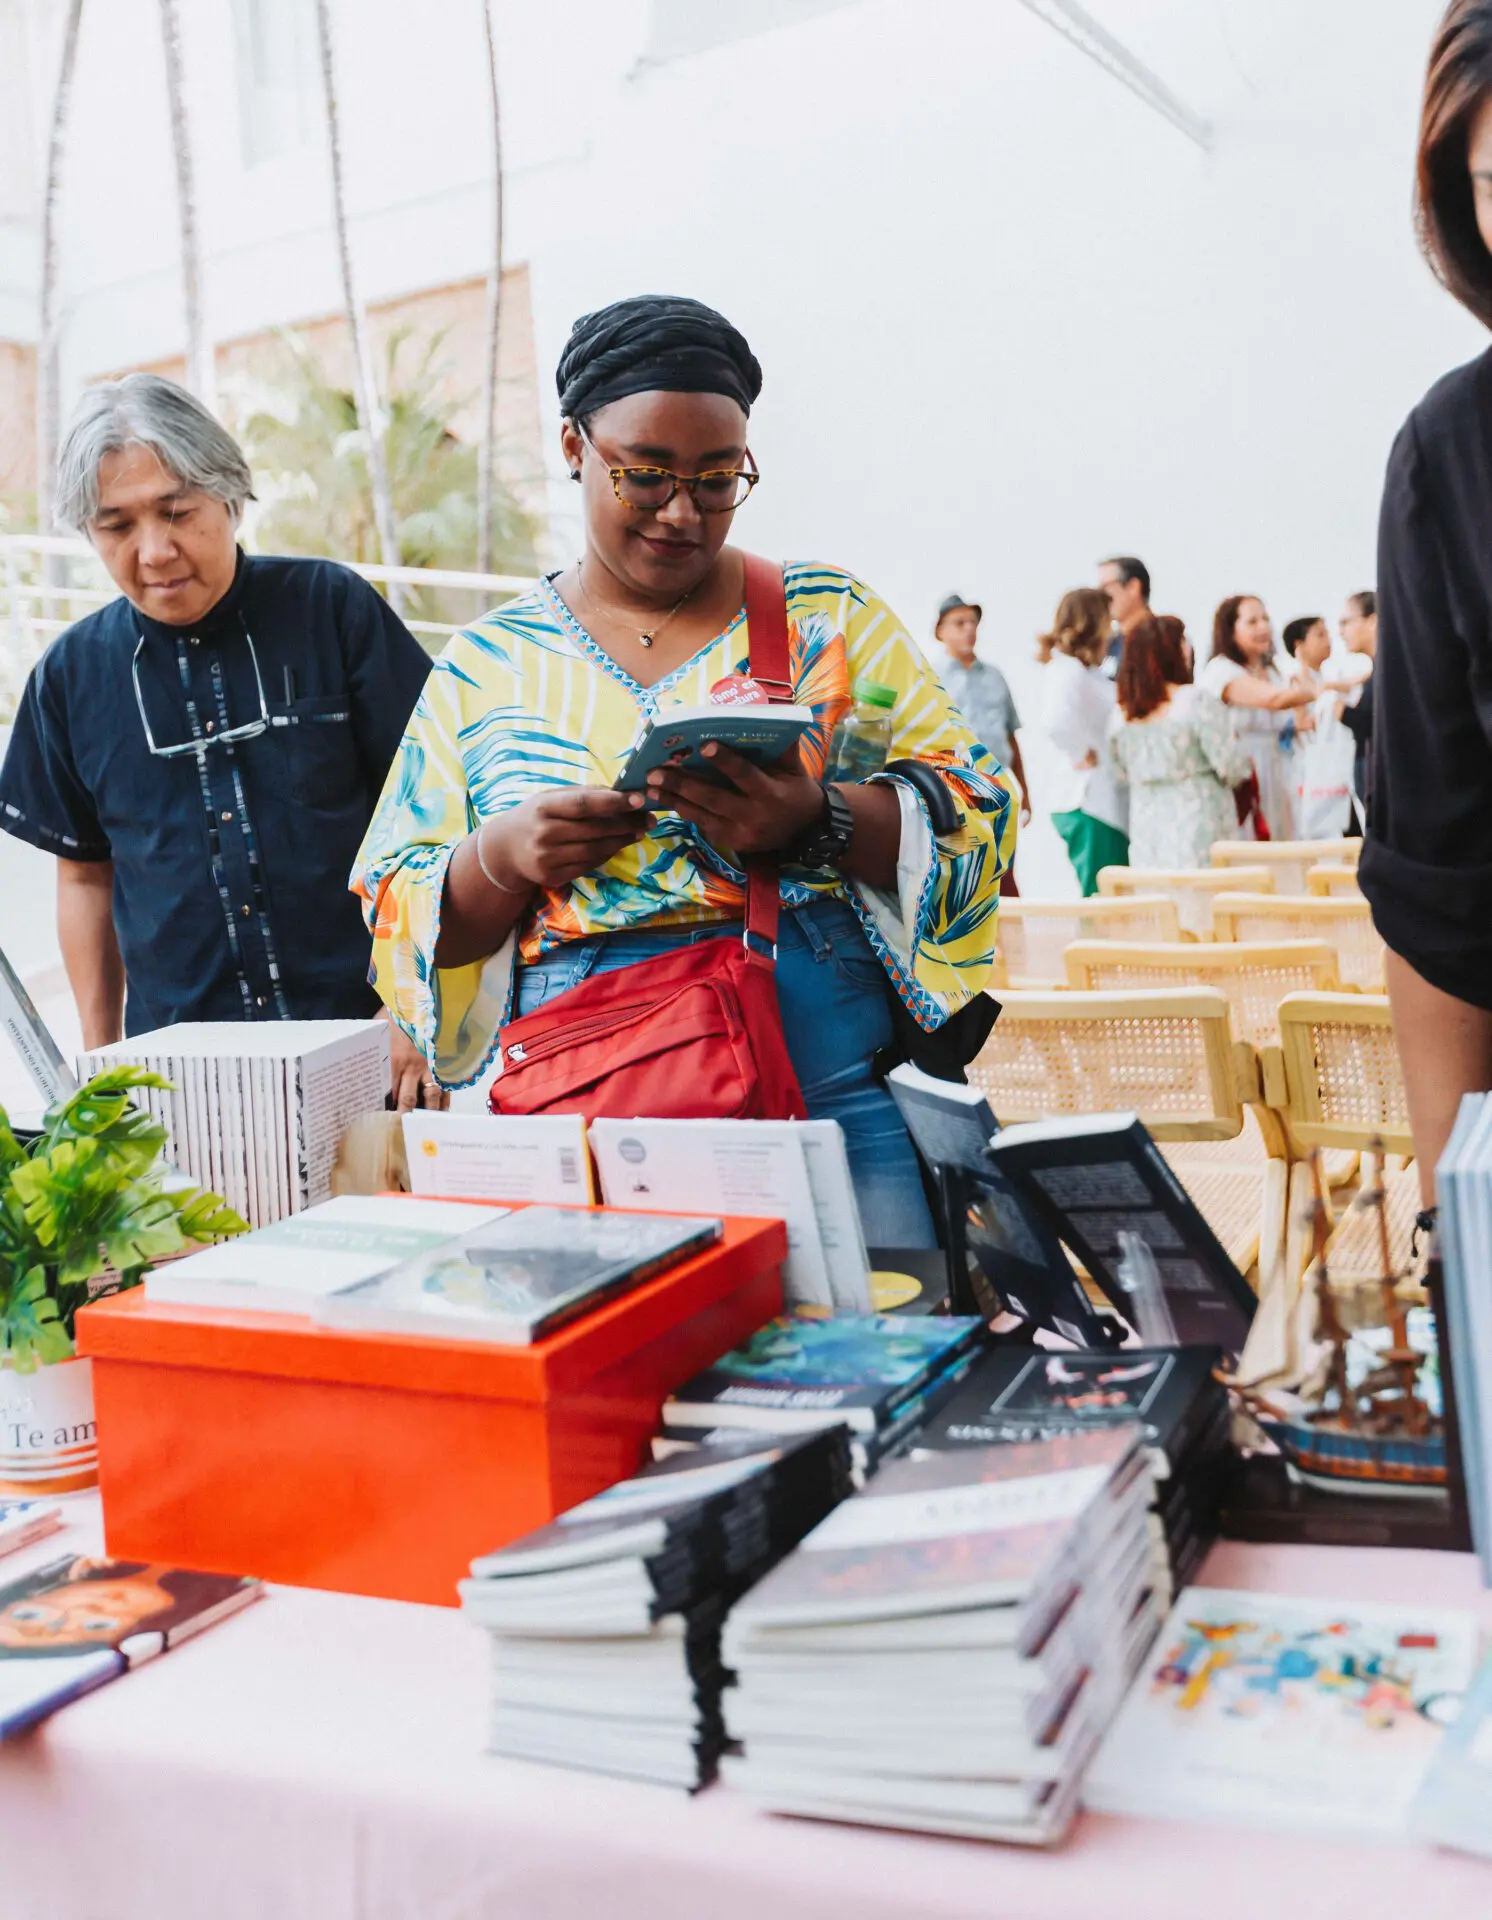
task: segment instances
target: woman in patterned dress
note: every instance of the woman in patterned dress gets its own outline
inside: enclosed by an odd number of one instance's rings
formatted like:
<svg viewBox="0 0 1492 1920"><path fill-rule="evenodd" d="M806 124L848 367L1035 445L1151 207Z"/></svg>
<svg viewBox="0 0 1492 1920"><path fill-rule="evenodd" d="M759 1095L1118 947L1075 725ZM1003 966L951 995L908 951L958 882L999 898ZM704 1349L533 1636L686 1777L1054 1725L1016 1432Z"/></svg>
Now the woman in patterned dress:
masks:
<svg viewBox="0 0 1492 1920"><path fill-rule="evenodd" d="M1220 701L1193 684L1190 650L1181 622L1167 615L1146 621L1128 636L1117 680L1118 708L1109 744L1115 778L1128 787L1130 798L1130 862L1133 867L1164 871L1207 866L1213 842L1233 837L1236 819L1232 789L1249 774L1250 759Z"/></svg>
<svg viewBox="0 0 1492 1920"><path fill-rule="evenodd" d="M558 368L563 457L582 498L583 556L451 640L416 708L352 875L373 931L373 982L442 1085L471 1085L491 1070L499 1026L589 977L702 938L741 937L746 856L770 852L780 861L782 912L776 973L785 1037L809 1114L840 1121L870 1244L931 1247L935 1237L910 1139L870 1063L892 1037L892 989L923 1029L933 1029L982 991L991 973L1000 875L1013 853L1017 815L1008 778L967 730L923 655L891 610L854 575L822 563L784 569L794 699L816 715L796 754L768 769L710 748L732 787L710 786L674 768L653 776L646 799L612 788L641 724L677 705L701 705L748 671L742 554L725 543L733 515L758 479L746 437L762 374L743 337L718 314L694 301L652 297L623 301L577 322ZM917 787L893 775L828 788L821 780L833 731L860 676L895 688L890 762L912 758L933 766L959 812L958 831L937 838Z"/></svg>

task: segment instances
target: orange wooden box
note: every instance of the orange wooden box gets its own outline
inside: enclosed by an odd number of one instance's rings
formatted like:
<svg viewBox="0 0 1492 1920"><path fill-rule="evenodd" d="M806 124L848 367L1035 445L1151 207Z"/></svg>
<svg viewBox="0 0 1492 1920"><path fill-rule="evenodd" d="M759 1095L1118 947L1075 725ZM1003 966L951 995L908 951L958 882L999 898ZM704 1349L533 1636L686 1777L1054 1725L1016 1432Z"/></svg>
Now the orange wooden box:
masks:
<svg viewBox="0 0 1492 1920"><path fill-rule="evenodd" d="M94 1304L77 1315L79 1350L93 1359L107 1550L119 1556L404 1600L451 1604L472 1558L526 1532L638 1468L667 1393L780 1311L785 1229L776 1221L731 1219L719 1245L526 1348L321 1328L302 1318L152 1304L142 1288Z"/></svg>

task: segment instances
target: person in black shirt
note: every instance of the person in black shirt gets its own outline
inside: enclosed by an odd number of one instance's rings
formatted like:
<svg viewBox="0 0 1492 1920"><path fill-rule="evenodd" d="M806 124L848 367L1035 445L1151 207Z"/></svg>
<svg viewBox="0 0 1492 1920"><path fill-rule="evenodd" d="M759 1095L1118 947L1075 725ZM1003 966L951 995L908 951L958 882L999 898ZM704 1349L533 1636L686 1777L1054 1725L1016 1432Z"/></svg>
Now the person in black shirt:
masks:
<svg viewBox="0 0 1492 1920"><path fill-rule="evenodd" d="M1388 981L1424 1197L1433 1201L1434 1171L1464 1092L1492 1088L1492 352L1441 379L1412 412L1391 450L1381 512L1368 830L1361 861L1361 883L1388 949ZM1425 253L1441 281L1477 318L1492 327L1492 0L1454 0L1434 37L1426 80L1418 161L1418 224Z"/></svg>
<svg viewBox="0 0 1492 1920"><path fill-rule="evenodd" d="M347 876L430 663L417 642L373 588L328 560L247 557L235 535L252 483L241 449L188 393L155 375L136 374L85 392L59 452L58 517L88 535L123 596L66 630L29 675L0 777L0 827L57 857L59 941L88 1048L175 1022L373 1016L380 1005L368 981L369 940ZM417 1049L393 1028L394 1091L402 1107L437 1098Z"/></svg>

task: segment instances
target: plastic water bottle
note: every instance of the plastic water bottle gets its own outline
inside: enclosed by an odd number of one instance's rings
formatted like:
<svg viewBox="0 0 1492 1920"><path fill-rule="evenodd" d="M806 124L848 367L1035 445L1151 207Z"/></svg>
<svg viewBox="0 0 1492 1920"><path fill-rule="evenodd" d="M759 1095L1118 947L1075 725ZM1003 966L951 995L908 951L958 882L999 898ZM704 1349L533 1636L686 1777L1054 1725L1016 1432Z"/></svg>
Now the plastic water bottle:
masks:
<svg viewBox="0 0 1492 1920"><path fill-rule="evenodd" d="M887 763L892 741L892 713L897 695L894 689L864 678L853 683L853 705L837 726L830 747L824 778L829 781L848 784L862 781L881 771Z"/></svg>

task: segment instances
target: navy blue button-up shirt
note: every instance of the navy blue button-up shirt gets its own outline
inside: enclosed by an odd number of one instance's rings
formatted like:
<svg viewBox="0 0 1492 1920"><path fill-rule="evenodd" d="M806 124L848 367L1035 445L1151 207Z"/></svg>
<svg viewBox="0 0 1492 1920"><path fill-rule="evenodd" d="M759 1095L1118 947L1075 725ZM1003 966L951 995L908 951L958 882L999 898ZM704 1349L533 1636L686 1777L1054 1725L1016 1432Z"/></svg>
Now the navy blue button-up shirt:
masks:
<svg viewBox="0 0 1492 1920"><path fill-rule="evenodd" d="M195 627L169 627L147 618L123 597L72 626L51 645L29 678L0 775L0 828L73 862L112 861L114 919L127 977L126 1031L131 1034L187 1020L358 1017L378 1010L368 979L369 937L347 879L388 768L429 669L429 658L380 595L346 568L323 560L239 556L234 585ZM133 683L136 649L140 698L157 748L197 741L202 751L163 759L149 750ZM260 717L260 682L270 723L252 739L220 739Z"/></svg>

